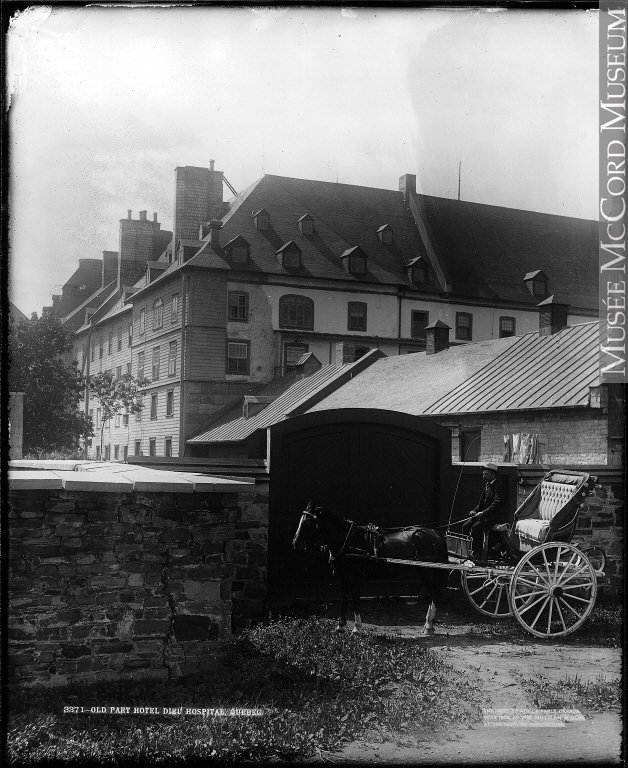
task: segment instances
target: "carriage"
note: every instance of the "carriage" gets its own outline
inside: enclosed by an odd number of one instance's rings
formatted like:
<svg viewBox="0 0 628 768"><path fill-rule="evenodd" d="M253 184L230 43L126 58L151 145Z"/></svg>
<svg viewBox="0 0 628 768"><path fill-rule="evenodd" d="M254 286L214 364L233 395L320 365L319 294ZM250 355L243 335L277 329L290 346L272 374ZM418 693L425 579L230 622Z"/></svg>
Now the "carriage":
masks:
<svg viewBox="0 0 628 768"><path fill-rule="evenodd" d="M597 548L583 549L572 541L582 500L591 493L597 478L586 473L567 470L551 470L515 512L512 525L498 525L485 535L481 554L474 559L471 551L472 537L453 532L449 524L445 536L448 562L433 562L395 557L382 557L377 547L378 538L385 531L368 526L365 535L371 544L367 551L347 551L344 556L355 561L366 560L460 573L464 593L473 607L483 615L495 618L515 617L524 630L539 638L557 638L571 634L584 624L594 607L599 585L605 582L605 556Z"/></svg>

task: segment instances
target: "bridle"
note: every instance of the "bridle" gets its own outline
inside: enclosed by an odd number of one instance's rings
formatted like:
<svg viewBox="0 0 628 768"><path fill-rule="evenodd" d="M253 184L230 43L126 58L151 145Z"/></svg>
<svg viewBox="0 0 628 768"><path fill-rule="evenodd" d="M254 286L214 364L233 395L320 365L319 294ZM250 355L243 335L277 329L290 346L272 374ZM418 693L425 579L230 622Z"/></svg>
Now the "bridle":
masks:
<svg viewBox="0 0 628 768"><path fill-rule="evenodd" d="M325 544L325 548L329 550L329 562L332 564L342 555L346 548L352 532L355 526L354 522L350 520L345 520L345 522L350 523L348 531L343 543L338 551L334 556L331 551L329 545ZM307 509L302 511L302 517L306 517L310 518L314 521L317 531L321 534L318 522L318 514L311 512Z"/></svg>

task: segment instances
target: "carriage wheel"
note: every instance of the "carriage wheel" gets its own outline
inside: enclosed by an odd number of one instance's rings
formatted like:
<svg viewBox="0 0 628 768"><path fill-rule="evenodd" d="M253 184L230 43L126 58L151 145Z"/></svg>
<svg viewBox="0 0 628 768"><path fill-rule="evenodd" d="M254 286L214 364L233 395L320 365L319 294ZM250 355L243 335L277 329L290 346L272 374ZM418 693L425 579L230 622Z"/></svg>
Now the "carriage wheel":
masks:
<svg viewBox="0 0 628 768"><path fill-rule="evenodd" d="M466 596L474 608L481 613L492 618L503 618L512 615L509 594L510 571L497 571L494 570L480 574L475 574L468 572L462 572L462 585Z"/></svg>
<svg viewBox="0 0 628 768"><path fill-rule="evenodd" d="M540 638L565 636L577 630L585 621L594 607L597 591L597 583L595 571L587 557L573 545L559 542L543 544L529 552L519 561L513 573L509 592L512 609L517 620L526 631Z"/></svg>

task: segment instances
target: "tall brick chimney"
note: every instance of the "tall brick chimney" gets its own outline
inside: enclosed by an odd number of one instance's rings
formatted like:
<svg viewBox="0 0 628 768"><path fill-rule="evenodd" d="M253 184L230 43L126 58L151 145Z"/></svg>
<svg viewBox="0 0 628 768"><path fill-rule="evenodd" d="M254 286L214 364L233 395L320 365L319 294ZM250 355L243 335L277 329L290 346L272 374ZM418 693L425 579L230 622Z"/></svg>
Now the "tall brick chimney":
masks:
<svg viewBox="0 0 628 768"><path fill-rule="evenodd" d="M555 334L567 326L569 306L568 304L558 302L553 294L546 299L538 304L539 312L539 336Z"/></svg>
<svg viewBox="0 0 628 768"><path fill-rule="evenodd" d="M426 326L425 330L426 340L426 355L432 355L442 351L448 349L449 345L449 336L450 326L439 320L438 320Z"/></svg>
<svg viewBox="0 0 628 768"><path fill-rule="evenodd" d="M407 203L412 194L416 194L416 174L404 174L399 179L399 191L402 193L404 201Z"/></svg>
<svg viewBox="0 0 628 768"><path fill-rule="evenodd" d="M206 168L190 166L176 167L175 172L174 237L175 242L187 239L192 240L197 238L201 224L219 218L223 215L223 172L214 170L214 162L210 160L210 168Z"/></svg>
<svg viewBox="0 0 628 768"><path fill-rule="evenodd" d="M162 230L155 214L152 221L148 220L146 210L139 212L139 220L129 217L120 220L118 260L118 287L130 286L145 274L146 262L157 260L170 240L172 233Z"/></svg>

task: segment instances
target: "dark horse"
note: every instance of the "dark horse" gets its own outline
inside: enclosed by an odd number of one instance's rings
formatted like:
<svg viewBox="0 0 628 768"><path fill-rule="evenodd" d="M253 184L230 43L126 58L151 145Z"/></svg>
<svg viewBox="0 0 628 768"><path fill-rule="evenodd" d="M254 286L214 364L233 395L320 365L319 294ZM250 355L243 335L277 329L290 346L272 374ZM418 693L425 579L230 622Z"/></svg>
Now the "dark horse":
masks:
<svg viewBox="0 0 628 768"><path fill-rule="evenodd" d="M445 541L436 531L419 526L391 529L384 532L367 525L358 525L327 509L315 506L310 502L302 514L293 542L294 550L303 550L310 544L321 543L329 550L329 559L334 575L339 578L341 591L341 604L338 628L346 626L346 607L350 595L355 618L354 633L361 630L360 602L360 587L362 582L374 577L376 565L379 577L382 563L378 563L376 558L355 558L352 554L375 554L380 557L419 561L448 563L448 556ZM422 634L434 634L433 625L436 613L436 603L447 581L448 569L419 568L408 565L421 581L429 601L429 605Z"/></svg>

